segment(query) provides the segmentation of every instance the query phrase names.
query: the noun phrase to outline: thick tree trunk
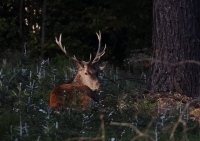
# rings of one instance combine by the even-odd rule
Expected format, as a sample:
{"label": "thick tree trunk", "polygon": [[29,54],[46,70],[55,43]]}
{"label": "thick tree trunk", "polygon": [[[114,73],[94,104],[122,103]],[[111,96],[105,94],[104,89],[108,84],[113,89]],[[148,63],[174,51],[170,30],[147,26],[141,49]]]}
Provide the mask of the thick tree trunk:
{"label": "thick tree trunk", "polygon": [[200,66],[196,64],[192,63],[187,63],[176,65],[172,65],[182,61],[193,60],[200,61],[200,0],[154,0],[153,3],[153,42],[153,59],[162,61],[161,62],[153,61],[150,72],[150,76],[148,82],[148,90],[152,92],[173,92],[175,91],[188,96],[196,96],[200,94],[200,88],[199,90],[200,80]]}

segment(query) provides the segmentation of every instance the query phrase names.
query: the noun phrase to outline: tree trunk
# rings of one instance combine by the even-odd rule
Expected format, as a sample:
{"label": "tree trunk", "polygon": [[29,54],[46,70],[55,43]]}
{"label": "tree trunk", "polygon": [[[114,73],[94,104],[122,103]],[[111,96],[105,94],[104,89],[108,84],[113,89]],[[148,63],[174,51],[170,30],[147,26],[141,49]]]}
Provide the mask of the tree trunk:
{"label": "tree trunk", "polygon": [[[198,0],[161,0],[154,0],[153,3],[153,52],[153,58],[152,65],[150,69],[150,76],[148,80],[148,85],[147,87],[150,92],[179,92],[180,94],[194,97],[200,94],[199,88],[200,82],[200,66],[194,63],[189,63],[189,60],[193,60],[200,61],[200,1]],[[187,63],[179,63],[183,61]]]}
{"label": "tree trunk", "polygon": [[23,0],[20,1],[20,5],[19,18],[19,32],[22,43],[22,45],[24,40],[23,39],[23,19],[24,21],[23,16],[23,8],[24,8],[23,4]]}
{"label": "tree trunk", "polygon": [[44,52],[45,38],[45,27],[46,13],[47,0],[44,0],[42,12],[42,26],[41,30],[42,28],[42,33],[41,46],[41,59],[43,59]]}
{"label": "tree trunk", "polygon": [[31,32],[32,34],[33,28],[32,30],[33,26],[32,28],[33,24],[34,10],[34,4],[33,0],[30,0],[30,7],[29,5],[30,10],[30,14],[29,17],[30,15],[29,20],[29,32]]}

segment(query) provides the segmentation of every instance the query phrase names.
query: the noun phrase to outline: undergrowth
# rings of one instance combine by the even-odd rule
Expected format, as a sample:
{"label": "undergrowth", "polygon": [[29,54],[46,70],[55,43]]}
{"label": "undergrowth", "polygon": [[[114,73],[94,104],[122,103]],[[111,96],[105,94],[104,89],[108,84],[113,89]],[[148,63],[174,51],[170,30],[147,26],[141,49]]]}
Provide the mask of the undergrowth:
{"label": "undergrowth", "polygon": [[[53,113],[49,107],[49,98],[51,90],[56,86],[65,83],[77,73],[71,61],[67,59],[57,56],[52,59],[48,59],[40,61],[32,59],[26,54],[15,53],[12,57],[2,58],[0,65],[0,140],[37,141],[50,141],[73,140],[92,140],[121,141],[136,140],[140,141],[147,140],[169,140],[169,136],[171,135],[171,129],[178,120],[179,114],[172,116],[156,114],[156,101],[149,101],[143,93],[145,86],[145,80],[139,76],[137,77],[127,71],[123,71],[110,65],[99,75],[103,85],[99,91],[102,100],[89,110],[85,111],[81,111],[69,109],[68,108],[64,114],[59,114]],[[184,128],[181,123],[175,131],[174,140],[186,140],[195,141],[199,139],[200,133],[198,125],[195,121],[187,120],[186,125],[187,131],[183,132]]]}

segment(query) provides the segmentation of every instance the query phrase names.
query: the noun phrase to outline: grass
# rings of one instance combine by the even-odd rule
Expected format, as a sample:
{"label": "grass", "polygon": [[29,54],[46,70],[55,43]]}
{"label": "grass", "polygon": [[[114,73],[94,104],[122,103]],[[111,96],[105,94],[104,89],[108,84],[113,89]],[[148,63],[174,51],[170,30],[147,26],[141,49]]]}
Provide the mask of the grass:
{"label": "grass", "polygon": [[[180,114],[168,115],[159,115],[156,111],[157,105],[156,100],[149,100],[143,93],[145,86],[144,80],[133,77],[133,75],[126,71],[115,68],[110,64],[100,76],[102,82],[102,86],[99,92],[103,100],[90,109],[92,110],[82,112],[75,110],[68,109],[66,113],[60,115],[55,113],[52,113],[48,106],[49,104],[49,98],[51,90],[57,85],[64,83],[74,76],[77,72],[73,68],[72,62],[57,55],[54,59],[40,61],[29,58],[29,56],[25,56],[15,53],[12,57],[2,58],[2,62],[0,64],[0,140],[25,140],[50,141],[73,140],[89,140],[122,141],[135,140],[139,141],[154,140],[169,140],[172,129],[177,122]],[[175,131],[174,140],[185,140],[194,141],[198,140],[200,135],[198,123],[190,120],[184,120],[186,125],[179,124]]]}

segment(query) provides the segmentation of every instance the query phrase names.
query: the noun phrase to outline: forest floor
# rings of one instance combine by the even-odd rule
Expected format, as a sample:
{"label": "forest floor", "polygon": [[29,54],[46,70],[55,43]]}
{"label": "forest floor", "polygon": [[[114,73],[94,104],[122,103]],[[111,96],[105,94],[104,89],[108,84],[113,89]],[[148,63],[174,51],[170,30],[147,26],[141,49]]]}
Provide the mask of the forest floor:
{"label": "forest floor", "polygon": [[[154,114],[152,114],[152,116],[167,115],[172,115],[178,112],[181,114],[182,113],[185,118],[195,120],[199,122],[200,124],[200,98],[192,98],[185,95],[182,95],[178,93],[171,94],[167,93],[149,93],[145,95],[147,100],[151,102],[156,102],[156,108],[154,108]],[[136,96],[136,97],[133,98],[138,101],[140,98]]]}

